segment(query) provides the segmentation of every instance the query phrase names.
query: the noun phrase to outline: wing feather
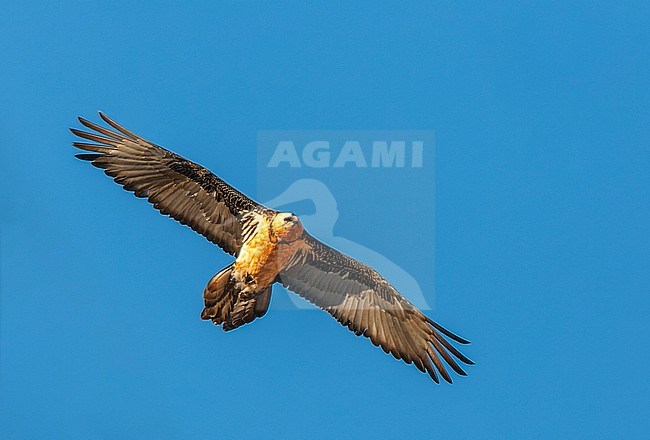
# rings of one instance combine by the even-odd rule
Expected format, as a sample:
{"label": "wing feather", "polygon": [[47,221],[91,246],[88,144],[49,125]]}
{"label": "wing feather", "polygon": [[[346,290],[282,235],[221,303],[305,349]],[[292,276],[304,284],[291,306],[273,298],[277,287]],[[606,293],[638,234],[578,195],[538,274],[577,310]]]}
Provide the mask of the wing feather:
{"label": "wing feather", "polygon": [[305,245],[279,275],[279,280],[283,285],[332,315],[335,319],[355,333],[369,338],[373,344],[408,364],[412,363],[420,370],[428,373],[434,381],[439,382],[439,376],[451,384],[452,380],[444,364],[460,375],[466,375],[456,360],[471,365],[472,361],[460,353],[445,337],[462,344],[469,342],[434,322],[414,306],[372,268],[343,254],[315,239],[305,232],[303,238]]}
{"label": "wing feather", "polygon": [[138,197],[145,198],[159,211],[190,227],[230,254],[237,255],[243,241],[241,219],[247,213],[253,211],[261,212],[266,209],[199,165],[148,141],[133,133],[100,112],[100,116],[112,129],[104,127],[80,117],[79,122],[95,132],[88,132],[72,128],[72,134],[91,142],[73,142],[75,147],[92,153],[77,154],[77,158],[88,161],[100,168],[117,183]]}

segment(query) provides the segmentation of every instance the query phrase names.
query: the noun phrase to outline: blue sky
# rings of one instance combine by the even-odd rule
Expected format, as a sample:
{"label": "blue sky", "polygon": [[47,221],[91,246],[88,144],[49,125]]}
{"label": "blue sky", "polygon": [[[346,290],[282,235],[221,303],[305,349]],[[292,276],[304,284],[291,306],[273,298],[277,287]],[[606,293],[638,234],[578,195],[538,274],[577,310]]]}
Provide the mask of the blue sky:
{"label": "blue sky", "polygon": [[[395,3],[372,7],[359,3],[322,6],[280,2],[272,6],[253,3],[5,2],[0,20],[3,63],[0,75],[1,165],[0,436],[4,438],[99,438],[286,437],[593,438],[645,438],[648,434],[648,344],[650,136],[647,2],[583,2],[462,4]],[[477,362],[466,377],[440,386],[346,331],[321,311],[283,308],[280,294],[266,317],[228,335],[199,319],[203,284],[231,259],[220,250],[123,191],[95,169],[74,159],[69,128],[79,114],[94,119],[100,109],[144,136],[205,165],[255,198],[256,182],[257,133],[266,130],[433,130],[435,134],[435,204],[406,203],[414,190],[408,173],[396,174],[380,203],[349,210],[364,179],[357,173],[341,174],[349,191],[337,191],[340,217],[335,232],[386,256],[408,270],[436,300],[430,316],[473,341],[464,351]],[[416,252],[419,236],[410,220],[426,219],[435,231],[434,255]]]}

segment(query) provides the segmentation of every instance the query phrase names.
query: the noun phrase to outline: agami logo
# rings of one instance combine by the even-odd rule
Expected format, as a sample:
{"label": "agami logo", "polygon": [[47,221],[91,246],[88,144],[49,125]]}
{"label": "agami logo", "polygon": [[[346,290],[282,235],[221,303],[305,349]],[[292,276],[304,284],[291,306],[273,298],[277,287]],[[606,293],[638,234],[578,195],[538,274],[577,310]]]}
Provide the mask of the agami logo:
{"label": "agami logo", "polygon": [[329,141],[321,140],[315,140],[302,144],[289,140],[281,140],[277,144],[271,157],[267,164],[268,168],[288,167],[293,168],[307,167],[312,168],[354,168],[402,168],[406,167],[417,168],[422,168],[424,142],[420,140],[409,141],[401,140],[387,140],[366,141],[348,140],[340,144],[335,144]]}

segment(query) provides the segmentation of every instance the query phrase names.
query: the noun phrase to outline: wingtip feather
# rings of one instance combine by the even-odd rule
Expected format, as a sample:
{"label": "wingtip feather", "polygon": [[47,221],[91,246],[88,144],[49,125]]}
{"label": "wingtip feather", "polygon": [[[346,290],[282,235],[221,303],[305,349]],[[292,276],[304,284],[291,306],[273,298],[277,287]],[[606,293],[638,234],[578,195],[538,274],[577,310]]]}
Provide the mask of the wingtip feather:
{"label": "wingtip feather", "polygon": [[445,335],[453,340],[458,343],[466,345],[472,343],[468,340],[463,338],[448,330],[428,317],[425,317],[428,323]]}
{"label": "wingtip feather", "polygon": [[102,157],[102,154],[92,153],[83,153],[79,154],[75,154],[75,158],[86,161],[92,161],[100,157]]}
{"label": "wingtip feather", "polygon": [[429,369],[428,367],[426,371],[433,381],[437,384],[441,383],[436,373],[434,368],[431,366]]}

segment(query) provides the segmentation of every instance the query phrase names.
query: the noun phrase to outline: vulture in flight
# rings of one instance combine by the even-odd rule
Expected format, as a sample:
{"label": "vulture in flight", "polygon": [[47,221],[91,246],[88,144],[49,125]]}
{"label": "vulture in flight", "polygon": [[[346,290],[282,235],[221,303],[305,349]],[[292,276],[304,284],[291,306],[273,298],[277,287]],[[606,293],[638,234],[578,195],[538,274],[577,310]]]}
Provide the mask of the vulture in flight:
{"label": "vulture in flight", "polygon": [[269,306],[273,284],[277,282],[325,311],[357,335],[363,335],[385,351],[426,373],[437,383],[439,375],[448,382],[452,382],[445,363],[458,374],[466,375],[457,361],[467,364],[474,364],[449,341],[464,344],[468,342],[430,319],[404,297],[374,269],[332,248],[313,237],[305,230],[296,215],[267,208],[249,198],[203,167],[146,140],[128,130],[100,112],[99,116],[111,129],[79,117],[79,121],[92,132],[71,129],[72,133],[88,142],[74,142],[74,146],[87,152],[75,156],[101,169],[116,182],[139,197],[145,198],[158,210],[192,229],[236,258],[233,262],[211,278],[203,292],[204,304],[201,317],[228,331],[249,323],[265,314]]}

